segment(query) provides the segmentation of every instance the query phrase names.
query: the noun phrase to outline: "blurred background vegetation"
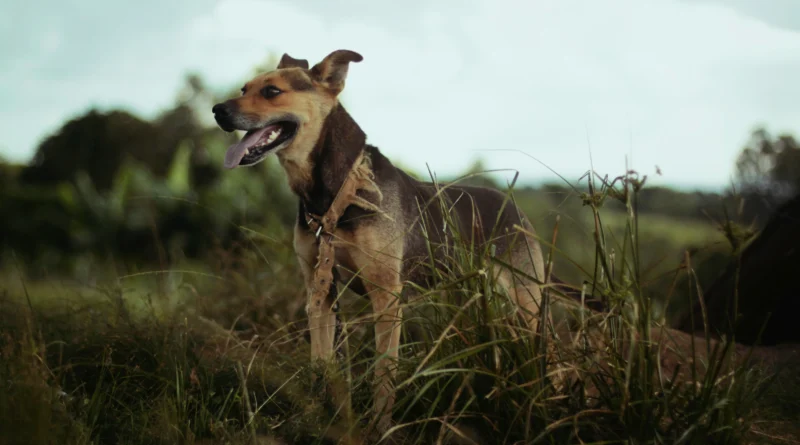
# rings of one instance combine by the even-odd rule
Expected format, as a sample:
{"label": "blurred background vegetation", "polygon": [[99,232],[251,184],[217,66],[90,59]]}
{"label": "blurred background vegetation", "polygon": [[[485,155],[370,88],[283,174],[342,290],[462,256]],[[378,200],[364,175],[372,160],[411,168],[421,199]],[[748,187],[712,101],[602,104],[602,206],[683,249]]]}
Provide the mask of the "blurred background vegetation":
{"label": "blurred background vegetation", "polygon": [[[217,371],[202,368],[197,357],[186,355],[193,337],[183,335],[193,314],[208,318],[224,328],[268,333],[285,345],[295,344],[281,336],[300,335],[305,294],[290,242],[297,203],[274,156],[253,168],[222,171],[224,151],[238,136],[221,131],[208,119],[212,104],[238,93],[236,87],[220,92],[210,91],[198,75],[189,75],[173,105],[151,121],[122,110],[91,110],[72,119],[40,143],[32,160],[26,166],[0,162],[0,320],[0,332],[21,337],[20,348],[40,342],[47,347],[33,348],[33,363],[0,369],[2,375],[29,377],[34,384],[15,384],[7,397],[0,393],[0,420],[23,431],[38,432],[47,444],[46,432],[67,423],[47,406],[62,394],[37,386],[41,382],[87,397],[77,412],[85,412],[87,437],[113,438],[147,436],[152,429],[190,437],[190,430],[225,430],[209,419],[226,418],[233,404],[213,401],[214,388],[195,405],[222,406],[215,418],[197,407],[198,414],[181,404],[176,413],[145,398],[133,412],[122,395],[138,394],[147,386],[147,397],[162,397],[162,386],[177,375],[176,388],[196,387],[195,365],[204,383]],[[774,210],[800,193],[800,148],[793,136],[757,128],[737,159],[737,178],[723,193],[688,191],[645,185],[635,202],[643,291],[661,314],[669,295],[669,316],[680,317],[698,295],[728,269],[745,242],[765,227]],[[515,185],[514,197],[547,243],[557,231],[554,271],[563,281],[578,286],[592,279],[596,262],[595,222],[586,202],[596,199],[585,177],[537,185]],[[609,198],[600,208],[610,252],[620,252],[630,217],[624,203]],[[94,361],[125,364],[132,374],[148,372],[162,380],[152,388],[134,379],[116,378],[110,386],[101,385],[104,368],[85,367]],[[508,186],[485,174],[479,161],[457,178],[439,178],[504,189]],[[272,350],[261,379],[282,388],[284,382],[272,374],[291,361]],[[769,403],[797,416],[796,399],[782,387],[775,390],[783,404]],[[4,354],[29,358],[27,350],[15,351],[7,340]],[[226,374],[220,386],[236,388],[236,378]],[[277,64],[274,56],[254,70],[260,72]],[[304,431],[306,424],[291,422],[284,429]],[[688,260],[696,274],[696,283],[684,270]],[[155,314],[155,325],[134,321]],[[611,182],[620,172],[607,172],[611,177],[594,180]],[[215,349],[217,359],[234,360]],[[47,371],[41,371],[40,357],[46,357]],[[179,348],[170,341],[179,332]],[[411,172],[423,180],[428,172]],[[30,377],[32,368],[44,376]]]}
{"label": "blurred background vegetation", "polygon": [[[208,118],[211,105],[236,91],[211,92],[198,75],[188,75],[172,106],[150,121],[121,110],[100,111],[93,109],[64,123],[60,129],[42,141],[29,165],[0,163],[0,270],[23,272],[29,280],[59,279],[88,283],[147,271],[174,269],[206,270],[226,251],[234,258],[244,250],[259,251],[258,240],[288,239],[295,212],[295,200],[274,157],[254,168],[222,172],[223,151],[237,136],[221,132]],[[645,187],[637,204],[640,217],[641,263],[653,297],[663,299],[676,270],[689,251],[702,286],[712,282],[728,262],[733,251],[720,228],[729,219],[739,223],[746,234],[759,230],[775,207],[795,195],[800,187],[800,148],[792,135],[774,135],[758,127],[737,160],[737,180],[723,193]],[[586,176],[579,181],[515,187],[515,197],[543,238],[549,239],[558,221],[556,272],[564,281],[578,285],[592,273],[594,258],[591,212],[581,212],[588,184]],[[603,206],[603,218],[611,236],[622,231],[627,220],[625,207],[614,201]],[[465,174],[464,182],[506,188],[489,175],[480,175],[483,166],[478,161]],[[253,70],[259,72],[277,64],[274,55]],[[423,172],[408,172],[420,178],[428,175]],[[676,298],[678,310],[684,299]],[[266,274],[259,279],[276,279]]]}

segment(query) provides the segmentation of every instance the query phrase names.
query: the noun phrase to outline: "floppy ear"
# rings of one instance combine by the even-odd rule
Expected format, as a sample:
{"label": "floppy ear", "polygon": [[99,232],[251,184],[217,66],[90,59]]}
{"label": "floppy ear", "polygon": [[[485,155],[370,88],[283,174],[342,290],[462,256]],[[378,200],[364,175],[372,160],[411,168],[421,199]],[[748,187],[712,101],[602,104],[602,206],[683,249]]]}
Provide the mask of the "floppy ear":
{"label": "floppy ear", "polygon": [[360,54],[349,50],[338,50],[331,53],[312,68],[310,73],[312,78],[326,87],[334,94],[340,93],[343,89],[350,62],[359,62],[364,59]]}
{"label": "floppy ear", "polygon": [[290,56],[286,53],[284,53],[277,67],[277,69],[296,67],[298,68],[307,69],[309,68],[309,62],[304,59],[295,59]]}

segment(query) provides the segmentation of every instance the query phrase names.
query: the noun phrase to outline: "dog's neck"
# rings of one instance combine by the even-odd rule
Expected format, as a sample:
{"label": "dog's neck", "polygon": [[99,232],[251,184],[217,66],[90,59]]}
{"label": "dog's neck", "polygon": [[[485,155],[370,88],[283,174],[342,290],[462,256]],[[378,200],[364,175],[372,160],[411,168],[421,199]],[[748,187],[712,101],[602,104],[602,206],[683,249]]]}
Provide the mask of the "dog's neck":
{"label": "dog's neck", "polygon": [[293,176],[289,178],[291,187],[307,211],[316,214],[323,214],[330,205],[353,166],[358,156],[366,145],[366,135],[341,104],[337,103],[325,119],[316,143],[310,152],[306,169],[309,171],[290,173],[287,168],[287,173]]}

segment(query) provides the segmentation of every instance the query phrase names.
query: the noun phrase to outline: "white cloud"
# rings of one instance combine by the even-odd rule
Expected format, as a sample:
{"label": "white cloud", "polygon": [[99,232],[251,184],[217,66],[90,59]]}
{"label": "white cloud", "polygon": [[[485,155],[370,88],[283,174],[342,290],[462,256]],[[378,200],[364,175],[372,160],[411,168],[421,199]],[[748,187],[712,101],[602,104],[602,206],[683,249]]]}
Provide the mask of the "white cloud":
{"label": "white cloud", "polygon": [[[29,78],[27,103],[9,89],[20,105],[47,112],[50,129],[62,118],[91,104],[124,104],[146,113],[170,104],[183,74],[190,69],[202,73],[213,85],[229,87],[238,83],[272,50],[316,62],[333,49],[346,48],[360,52],[366,60],[351,68],[344,101],[375,144],[392,158],[423,171],[427,163],[440,174],[457,172],[478,156],[486,158],[490,168],[519,168],[523,180],[555,179],[549,171],[520,154],[480,151],[490,149],[517,149],[526,151],[573,180],[589,167],[590,145],[596,170],[615,175],[624,169],[624,156],[632,154],[635,167],[650,175],[659,164],[668,183],[725,185],[740,145],[753,125],[764,122],[777,130],[797,130],[796,97],[800,97],[800,33],[742,14],[720,2],[691,3],[677,0],[538,1],[486,0],[469,2],[407,2],[396,6],[359,1],[336,5],[276,1],[226,0],[207,8],[194,8],[194,17],[176,15],[170,26],[140,28],[136,35],[112,35],[116,48],[79,59],[91,65],[91,70],[64,66],[66,80],[40,74],[43,68],[52,69],[43,53],[79,50],[58,26],[39,37],[44,43],[1,80],[14,86]],[[1,139],[15,142],[13,149],[21,158],[46,127],[43,121],[19,121],[12,105],[0,104],[1,134],[25,128],[27,136]],[[146,16],[129,18],[144,23]],[[51,95],[54,86],[63,94]]]}

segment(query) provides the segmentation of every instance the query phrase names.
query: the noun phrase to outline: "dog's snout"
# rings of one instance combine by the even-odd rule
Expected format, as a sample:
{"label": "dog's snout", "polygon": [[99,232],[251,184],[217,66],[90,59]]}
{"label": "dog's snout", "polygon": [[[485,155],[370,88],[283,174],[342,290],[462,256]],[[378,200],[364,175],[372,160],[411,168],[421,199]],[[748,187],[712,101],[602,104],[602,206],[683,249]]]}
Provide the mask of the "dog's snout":
{"label": "dog's snout", "polygon": [[230,114],[230,113],[227,107],[222,103],[218,103],[212,107],[212,112],[216,115],[226,115]]}
{"label": "dog's snout", "polygon": [[235,129],[232,121],[233,113],[229,104],[225,103],[218,103],[212,107],[212,111],[214,114],[215,119],[218,124],[223,130],[227,132],[231,132]]}

